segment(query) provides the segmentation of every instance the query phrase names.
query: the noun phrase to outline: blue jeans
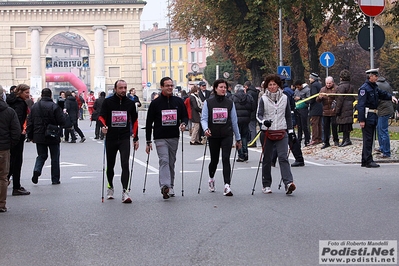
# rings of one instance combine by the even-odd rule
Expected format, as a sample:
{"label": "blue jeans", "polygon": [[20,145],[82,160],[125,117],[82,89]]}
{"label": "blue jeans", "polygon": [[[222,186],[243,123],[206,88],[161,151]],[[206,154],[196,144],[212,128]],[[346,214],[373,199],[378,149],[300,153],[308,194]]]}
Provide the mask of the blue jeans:
{"label": "blue jeans", "polygon": [[59,160],[60,156],[60,147],[59,143],[57,144],[42,144],[36,143],[36,148],[38,156],[37,156],[34,168],[34,172],[38,172],[40,177],[44,164],[48,157],[48,149],[50,150],[51,164],[51,177],[52,183],[55,183],[60,181],[60,164]]}
{"label": "blue jeans", "polygon": [[390,157],[391,156],[390,149],[390,141],[388,129],[388,121],[390,117],[390,115],[385,115],[387,116],[382,116],[378,117],[377,129],[378,139],[379,144],[381,152],[386,156]]}

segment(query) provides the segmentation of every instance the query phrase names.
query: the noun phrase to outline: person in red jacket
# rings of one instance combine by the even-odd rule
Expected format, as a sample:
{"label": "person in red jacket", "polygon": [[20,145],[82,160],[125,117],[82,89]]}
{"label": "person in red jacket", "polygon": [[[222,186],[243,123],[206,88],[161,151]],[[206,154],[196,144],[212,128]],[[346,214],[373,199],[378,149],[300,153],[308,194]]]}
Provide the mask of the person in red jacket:
{"label": "person in red jacket", "polygon": [[94,104],[96,99],[94,95],[94,92],[92,91],[90,91],[89,95],[87,97],[86,101],[88,109],[90,116],[91,116],[94,111]]}

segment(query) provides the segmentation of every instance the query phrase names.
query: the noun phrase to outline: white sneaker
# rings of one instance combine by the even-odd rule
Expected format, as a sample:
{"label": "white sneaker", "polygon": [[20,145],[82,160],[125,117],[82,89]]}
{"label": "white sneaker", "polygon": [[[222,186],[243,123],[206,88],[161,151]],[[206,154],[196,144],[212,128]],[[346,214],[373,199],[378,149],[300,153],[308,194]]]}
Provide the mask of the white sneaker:
{"label": "white sneaker", "polygon": [[296,188],[295,184],[293,182],[289,183],[286,187],[286,194],[288,195],[292,194],[292,193]]}
{"label": "white sneaker", "polygon": [[175,194],[173,188],[169,188],[169,192],[168,193],[170,197],[175,197]]}
{"label": "white sneaker", "polygon": [[127,191],[125,189],[122,194],[122,203],[131,203],[132,201]]}
{"label": "white sneaker", "polygon": [[114,199],[114,195],[113,197],[114,193],[114,189],[112,188],[108,188],[107,191],[107,199]]}
{"label": "white sneaker", "polygon": [[215,192],[215,183],[213,178],[210,178],[208,182],[209,187],[209,191],[211,192]]}
{"label": "white sneaker", "polygon": [[272,191],[270,187],[266,187],[262,188],[262,192],[265,194],[269,194],[273,192]]}
{"label": "white sneaker", "polygon": [[225,186],[223,194],[225,196],[233,196],[233,193],[232,192],[229,184],[225,184]]}

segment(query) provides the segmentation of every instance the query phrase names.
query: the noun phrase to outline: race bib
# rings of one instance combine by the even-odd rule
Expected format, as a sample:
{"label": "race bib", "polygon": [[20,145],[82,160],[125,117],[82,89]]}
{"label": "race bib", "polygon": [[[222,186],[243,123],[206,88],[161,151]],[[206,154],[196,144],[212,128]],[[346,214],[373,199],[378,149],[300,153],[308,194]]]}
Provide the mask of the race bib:
{"label": "race bib", "polygon": [[213,124],[226,124],[228,117],[228,112],[227,108],[213,108],[212,111]]}
{"label": "race bib", "polygon": [[111,118],[111,127],[126,127],[127,123],[127,112],[125,111],[112,111]]}
{"label": "race bib", "polygon": [[169,110],[162,110],[162,119],[161,117],[162,122],[162,126],[176,126],[177,124],[177,111],[176,109],[173,109]]}

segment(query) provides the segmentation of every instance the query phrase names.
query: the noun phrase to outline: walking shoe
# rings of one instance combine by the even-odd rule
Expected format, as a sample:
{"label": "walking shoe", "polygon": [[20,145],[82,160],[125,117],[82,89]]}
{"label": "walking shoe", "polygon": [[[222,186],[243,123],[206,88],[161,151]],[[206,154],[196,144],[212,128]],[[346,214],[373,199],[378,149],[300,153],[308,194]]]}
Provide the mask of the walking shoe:
{"label": "walking shoe", "polygon": [[114,193],[114,188],[108,188],[107,191],[107,199],[114,199],[114,195],[113,197]]}
{"label": "walking shoe", "polygon": [[80,141],[80,143],[82,143],[87,139],[84,137],[82,137]]}
{"label": "walking shoe", "polygon": [[215,186],[214,179],[212,178],[210,178],[208,182],[209,187],[209,191],[211,192],[215,192]]}
{"label": "walking shoe", "polygon": [[239,158],[235,160],[237,161],[235,162],[245,162],[245,159],[241,158]]}
{"label": "walking shoe", "polygon": [[292,182],[287,185],[286,186],[286,194],[288,195],[292,194],[292,193],[296,188],[295,184]]}
{"label": "walking shoe", "polygon": [[37,184],[38,182],[38,178],[40,175],[40,173],[36,171],[34,171],[33,174],[31,181],[32,179],[32,183]]}
{"label": "walking shoe", "polygon": [[20,187],[19,189],[13,189],[12,194],[14,196],[29,195],[30,195],[30,192],[25,189],[24,187]]}
{"label": "walking shoe", "polygon": [[174,189],[173,188],[169,188],[169,192],[168,193],[170,197],[175,197]]}
{"label": "walking shoe", "polygon": [[233,193],[232,192],[229,184],[225,184],[225,186],[223,194],[225,196],[233,196]]}
{"label": "walking shoe", "polygon": [[263,186],[262,191],[264,194],[268,194],[272,193],[272,191],[270,187],[264,187]]}
{"label": "walking shoe", "polygon": [[295,161],[292,165],[291,163],[291,167],[300,167],[305,165],[304,162],[299,162]]}
{"label": "walking shoe", "polygon": [[328,143],[324,143],[322,147],[320,148],[322,149],[326,149],[324,148],[330,147],[330,144]]}
{"label": "walking shoe", "polygon": [[169,189],[165,184],[161,189],[161,194],[163,195],[163,199],[168,199],[170,197],[168,193],[169,193]]}
{"label": "walking shoe", "polygon": [[76,140],[72,140],[68,143],[76,143]]}
{"label": "walking shoe", "polygon": [[334,146],[339,146],[339,144],[340,146],[339,141],[334,141]]}
{"label": "walking shoe", "polygon": [[55,181],[51,183],[53,184],[51,185],[58,185],[62,183],[59,181]]}
{"label": "walking shoe", "polygon": [[127,191],[124,189],[122,193],[122,203],[131,203],[132,201]]}
{"label": "walking shoe", "polygon": [[372,162],[368,164],[367,163],[365,167],[368,168],[376,168],[380,167],[380,165],[374,162]]}
{"label": "walking shoe", "polygon": [[5,207],[1,207],[0,209],[0,213],[3,212],[7,212],[7,208]]}

